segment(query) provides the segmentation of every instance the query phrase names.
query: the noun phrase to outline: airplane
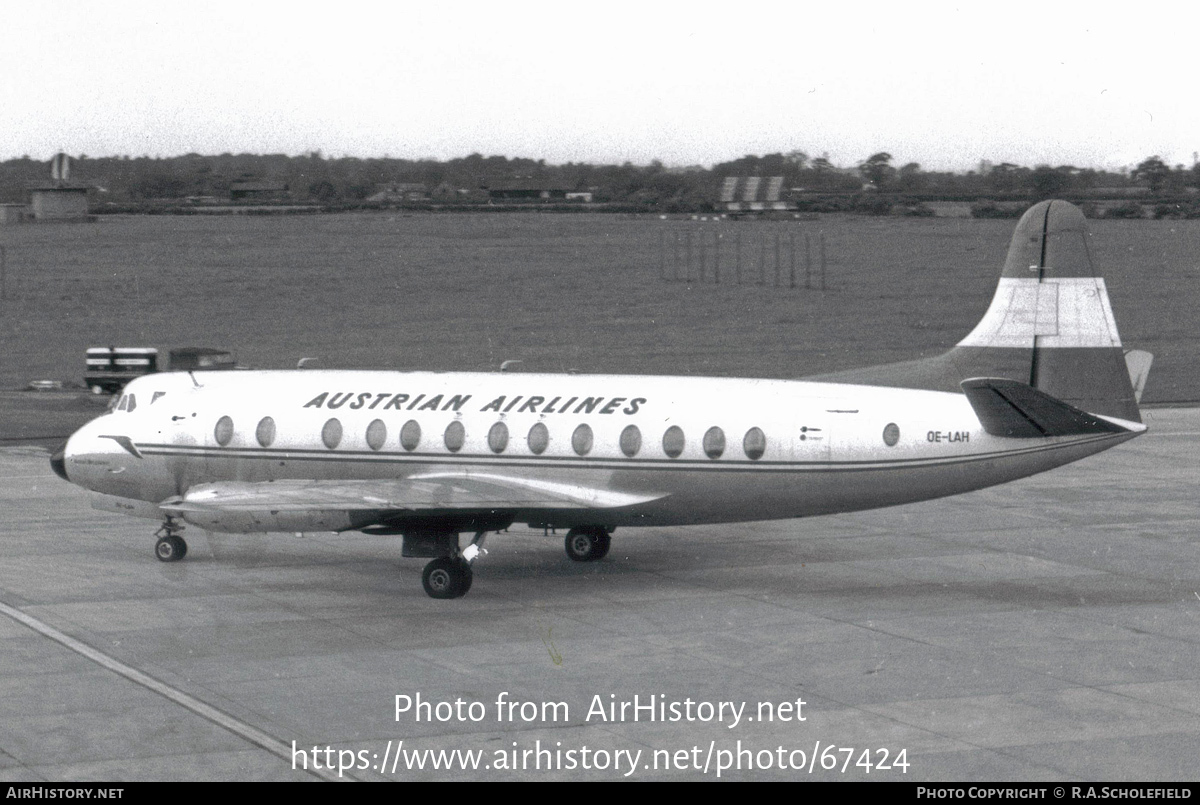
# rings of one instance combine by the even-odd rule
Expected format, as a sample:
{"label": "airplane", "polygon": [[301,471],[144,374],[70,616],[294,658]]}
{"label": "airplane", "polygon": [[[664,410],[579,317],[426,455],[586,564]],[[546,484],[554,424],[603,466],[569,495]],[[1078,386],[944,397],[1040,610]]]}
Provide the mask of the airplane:
{"label": "airplane", "polygon": [[796,380],[667,376],[307,370],[161,373],[136,378],[124,388],[112,411],[82,426],[50,460],[57,475],[90,491],[94,508],[160,521],[154,553],[166,563],[185,557],[184,524],[218,532],[357,532],[401,536],[403,557],[429,558],[421,579],[429,597],[448,600],[467,594],[487,536],[519,522],[540,529],[566,529],[565,550],[571,561],[596,561],[608,554],[614,529],[797,518],[889,506],[967,492],[1040,473],[1113,447],[1145,432],[1106,288],[1090,262],[1086,221],[1078,208],[1061,200],[1031,206],[1016,226],[996,293],[978,325],[943,356]]}

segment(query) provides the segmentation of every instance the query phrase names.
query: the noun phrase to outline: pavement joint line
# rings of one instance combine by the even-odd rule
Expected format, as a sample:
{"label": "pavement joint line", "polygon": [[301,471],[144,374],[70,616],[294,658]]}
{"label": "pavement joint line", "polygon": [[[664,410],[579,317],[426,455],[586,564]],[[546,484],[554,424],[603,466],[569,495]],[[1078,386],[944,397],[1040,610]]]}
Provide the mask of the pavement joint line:
{"label": "pavement joint line", "polygon": [[[111,671],[181,706],[290,763],[293,759],[291,749],[280,740],[206,703],[104,653],[1,601],[0,613]],[[304,769],[308,773],[328,781],[347,781],[348,777],[340,777],[326,769]]]}

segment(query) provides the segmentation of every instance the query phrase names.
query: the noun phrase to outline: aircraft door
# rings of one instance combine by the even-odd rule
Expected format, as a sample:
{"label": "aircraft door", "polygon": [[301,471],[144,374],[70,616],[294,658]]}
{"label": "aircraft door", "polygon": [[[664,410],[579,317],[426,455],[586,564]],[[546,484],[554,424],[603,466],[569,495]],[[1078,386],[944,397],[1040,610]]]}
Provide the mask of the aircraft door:
{"label": "aircraft door", "polygon": [[165,465],[168,474],[175,479],[179,494],[202,477],[205,460],[202,448],[207,442],[200,433],[199,417],[195,411],[190,391],[175,389],[156,404],[164,406],[163,411],[157,412],[158,430],[162,442],[167,447]]}

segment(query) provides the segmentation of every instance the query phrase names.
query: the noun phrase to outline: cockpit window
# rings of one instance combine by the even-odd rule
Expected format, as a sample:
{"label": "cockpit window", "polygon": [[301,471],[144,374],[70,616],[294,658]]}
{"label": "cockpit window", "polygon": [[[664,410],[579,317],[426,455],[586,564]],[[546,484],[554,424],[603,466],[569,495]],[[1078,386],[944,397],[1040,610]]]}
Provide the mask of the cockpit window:
{"label": "cockpit window", "polygon": [[128,395],[128,402],[127,411],[132,412],[136,407],[136,396],[132,393]]}
{"label": "cockpit window", "polygon": [[116,410],[121,411],[127,411],[128,396],[122,394],[116,407]]}

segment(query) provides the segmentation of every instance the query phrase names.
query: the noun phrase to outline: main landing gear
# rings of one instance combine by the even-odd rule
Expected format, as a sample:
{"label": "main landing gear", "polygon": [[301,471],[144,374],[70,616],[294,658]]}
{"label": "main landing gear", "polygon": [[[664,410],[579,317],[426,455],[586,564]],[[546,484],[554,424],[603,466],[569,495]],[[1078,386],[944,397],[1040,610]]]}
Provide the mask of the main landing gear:
{"label": "main landing gear", "polygon": [[183,559],[187,552],[187,543],[179,534],[184,529],[172,517],[168,517],[155,535],[158,539],[155,545],[155,555],[162,562],[174,562]]}
{"label": "main landing gear", "polygon": [[[429,596],[436,599],[450,599],[462,597],[469,591],[473,578],[472,565],[475,560],[486,553],[483,544],[487,532],[479,531],[470,545],[460,552],[455,545],[457,538],[448,543],[437,540],[442,546],[441,550],[447,550],[447,544],[454,545],[448,554],[435,558],[426,565],[422,575],[423,588]],[[608,554],[611,544],[611,528],[603,526],[581,526],[570,529],[565,538],[565,549],[568,557],[573,561],[586,562],[600,560]]]}
{"label": "main landing gear", "polygon": [[471,544],[460,552],[456,551],[454,555],[435,558],[426,565],[422,575],[422,581],[425,592],[431,597],[437,599],[451,599],[464,596],[470,589],[473,581],[473,574],[471,566],[476,559],[487,553],[483,546],[487,531],[478,531]]}
{"label": "main landing gear", "polygon": [[570,529],[565,538],[565,550],[567,555],[571,560],[581,562],[597,561],[605,557],[609,551],[611,543],[611,531],[603,526],[584,526]]}

